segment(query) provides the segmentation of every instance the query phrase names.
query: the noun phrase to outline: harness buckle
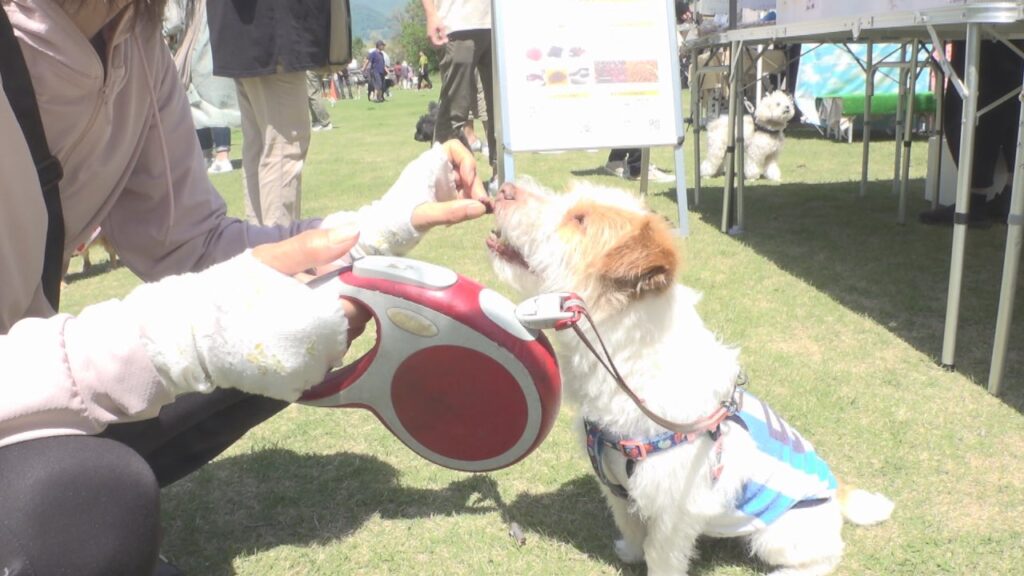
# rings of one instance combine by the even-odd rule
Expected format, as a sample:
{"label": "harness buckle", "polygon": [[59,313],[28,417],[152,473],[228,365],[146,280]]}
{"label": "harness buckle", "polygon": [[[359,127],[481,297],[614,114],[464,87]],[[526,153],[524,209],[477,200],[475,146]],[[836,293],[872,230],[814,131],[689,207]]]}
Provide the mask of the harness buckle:
{"label": "harness buckle", "polygon": [[723,402],[722,405],[727,411],[729,416],[734,415],[742,409],[743,401],[743,392],[748,380],[746,373],[741,370],[736,378],[733,390],[729,399]]}
{"label": "harness buckle", "polygon": [[577,323],[585,312],[585,306],[582,300],[576,294],[568,292],[542,294],[522,301],[515,309],[516,319],[525,327],[539,330],[552,328],[559,330],[571,327]]}
{"label": "harness buckle", "polygon": [[645,459],[648,454],[645,442],[630,440],[622,440],[618,442],[620,449],[626,457],[638,461]]}

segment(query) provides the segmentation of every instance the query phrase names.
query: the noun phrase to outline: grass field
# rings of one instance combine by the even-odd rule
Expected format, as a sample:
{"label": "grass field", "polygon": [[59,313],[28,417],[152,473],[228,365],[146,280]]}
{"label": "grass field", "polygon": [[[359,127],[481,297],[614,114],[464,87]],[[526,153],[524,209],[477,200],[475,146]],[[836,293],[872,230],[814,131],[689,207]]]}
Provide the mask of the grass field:
{"label": "grass field", "polygon": [[[1003,396],[996,399],[985,392],[1007,227],[970,230],[956,372],[939,368],[952,230],[919,225],[913,215],[923,208],[924,144],[915,145],[908,224],[895,224],[897,203],[891,185],[893,141],[872,143],[871,185],[866,197],[859,196],[860,145],[829,142],[808,131],[792,131],[782,158],[784,185],[751,184],[746,194],[746,233],[736,238],[720,233],[722,179],[711,179],[689,217],[690,236],[680,239],[687,262],[679,280],[704,292],[700,313],[725,341],[740,346],[751,388],[804,433],[845,480],[888,495],[898,504],[893,520],[876,528],[846,528],[847,552],[838,575],[1015,575],[1024,567],[1024,394],[1021,313],[1015,323]],[[546,443],[517,466],[488,474],[465,474],[436,467],[413,455],[365,411],[293,407],[258,427],[213,463],[164,491],[165,553],[191,575],[374,575],[640,575],[645,569],[619,564],[610,546],[615,531],[585,457],[572,442],[567,406]],[[380,195],[424,145],[412,140],[414,123],[437,92],[397,92],[391,102],[342,101],[330,109],[336,130],[315,133],[304,175],[303,208],[308,216],[358,206]],[[482,220],[432,232],[413,255],[454,269],[502,291],[489,268],[483,242],[491,223]],[[556,189],[574,177],[634,186],[598,172],[607,151],[517,155],[517,169]],[[63,301],[67,312],[127,292],[137,281],[129,271],[99,268],[87,277],[73,273]],[[737,542],[707,540],[691,574],[733,576],[764,573]],[[652,185],[648,204],[667,217],[676,219],[676,192],[672,185]],[[235,215],[242,213],[238,171],[213,178]],[[520,547],[507,534],[510,521],[523,527],[527,543]],[[670,150],[656,148],[651,155],[659,166],[672,168]]]}

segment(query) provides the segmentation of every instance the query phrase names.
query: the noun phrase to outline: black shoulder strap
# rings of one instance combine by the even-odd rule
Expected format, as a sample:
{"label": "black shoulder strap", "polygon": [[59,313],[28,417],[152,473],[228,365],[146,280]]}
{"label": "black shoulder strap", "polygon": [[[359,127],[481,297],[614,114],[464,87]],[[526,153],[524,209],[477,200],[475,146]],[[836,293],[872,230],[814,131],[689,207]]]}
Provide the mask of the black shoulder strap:
{"label": "black shoulder strap", "polygon": [[23,132],[36,167],[48,216],[42,283],[45,295],[55,311],[59,308],[60,285],[63,265],[64,221],[58,182],[64,177],[62,167],[58,159],[51,154],[46,139],[31,79],[20,48],[5,10],[0,6],[0,74],[4,91]]}

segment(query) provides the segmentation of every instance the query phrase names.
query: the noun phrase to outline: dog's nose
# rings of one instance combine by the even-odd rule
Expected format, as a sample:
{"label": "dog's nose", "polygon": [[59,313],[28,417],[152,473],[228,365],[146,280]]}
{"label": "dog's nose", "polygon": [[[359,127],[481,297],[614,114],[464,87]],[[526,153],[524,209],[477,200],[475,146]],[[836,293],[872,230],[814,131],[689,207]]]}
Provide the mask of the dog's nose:
{"label": "dog's nose", "polygon": [[516,199],[517,189],[514,183],[510,182],[505,182],[498,191],[496,199],[499,200],[513,201]]}

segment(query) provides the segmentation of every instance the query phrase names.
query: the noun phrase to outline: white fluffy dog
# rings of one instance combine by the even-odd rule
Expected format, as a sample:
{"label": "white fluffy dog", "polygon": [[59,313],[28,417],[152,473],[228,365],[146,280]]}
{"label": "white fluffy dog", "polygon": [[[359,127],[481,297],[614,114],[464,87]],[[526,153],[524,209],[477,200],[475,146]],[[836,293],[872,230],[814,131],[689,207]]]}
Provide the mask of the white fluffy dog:
{"label": "white fluffy dog", "polygon": [[[747,180],[755,180],[762,177],[775,182],[781,181],[781,171],[777,160],[784,144],[784,129],[795,113],[795,106],[791,96],[778,90],[763,97],[758,104],[752,115],[744,115],[744,175]],[[724,114],[707,125],[707,152],[700,168],[702,177],[713,177],[721,174],[728,144],[728,117]]]}
{"label": "white fluffy dog", "polygon": [[[556,195],[534,186],[505,183],[494,202],[497,229],[488,240],[493,265],[500,278],[528,295],[569,291],[582,297],[622,379],[641,401],[633,401],[573,330],[556,331],[566,401],[576,407],[589,456],[622,537],[614,543],[618,556],[627,563],[646,561],[649,575],[685,575],[700,535],[747,537],[753,554],[779,569],[774,576],[822,575],[831,572],[839,562],[844,548],[841,532],[843,517],[861,526],[885,521],[894,507],[886,497],[840,485],[809,443],[765,405],[736,385],[741,375],[737,349],[725,345],[704,325],[695,308],[699,294],[674,282],[679,258],[673,234],[664,219],[646,210],[638,199],[624,191],[577,182],[566,195]],[[655,422],[645,411],[683,425],[676,434]],[[590,324],[579,323],[585,335],[596,348],[598,340]]]}

